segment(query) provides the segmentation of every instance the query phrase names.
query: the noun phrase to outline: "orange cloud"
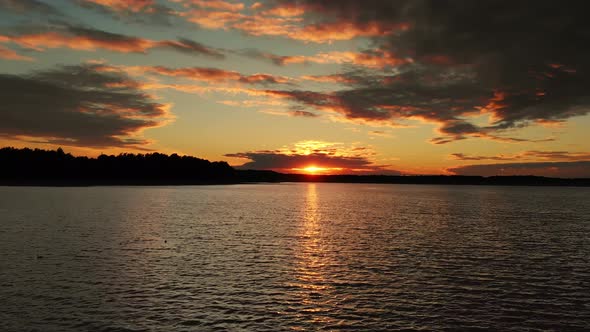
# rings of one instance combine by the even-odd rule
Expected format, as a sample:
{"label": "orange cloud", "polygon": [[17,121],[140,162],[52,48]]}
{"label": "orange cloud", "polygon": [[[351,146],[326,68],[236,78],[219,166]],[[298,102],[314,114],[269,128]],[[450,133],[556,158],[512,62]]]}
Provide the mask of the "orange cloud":
{"label": "orange cloud", "polygon": [[38,51],[55,48],[68,48],[76,50],[93,51],[99,49],[103,49],[116,52],[127,53],[145,53],[149,50],[155,48],[162,48],[175,50],[180,52],[204,55],[219,58],[223,58],[224,54],[219,50],[211,48],[194,41],[187,39],[157,41],[98,30],[74,26],[65,26],[56,31],[18,35],[0,35],[0,43],[7,43],[11,42],[20,46]]}
{"label": "orange cloud", "polygon": [[246,17],[245,15],[238,13],[230,11],[217,11],[194,10],[187,12],[179,15],[186,17],[188,21],[199,25],[205,28],[212,29],[222,29],[226,28],[231,24],[236,22]]}
{"label": "orange cloud", "polygon": [[299,5],[292,3],[285,3],[280,5],[264,11],[264,12],[260,13],[265,16],[270,16],[291,17],[302,16],[305,12],[304,6]]}
{"label": "orange cloud", "polygon": [[302,19],[297,18],[281,17],[251,16],[247,16],[242,20],[231,25],[231,28],[242,31],[247,34],[255,36],[266,36],[289,37],[294,33],[292,32],[301,28],[297,26]]}
{"label": "orange cloud", "polygon": [[[189,21],[209,29],[234,29],[242,31],[247,34],[257,36],[279,36],[306,42],[323,43],[334,41],[349,40],[359,37],[372,37],[388,35],[398,31],[405,31],[409,28],[408,24],[390,23],[386,24],[382,22],[370,21],[362,24],[341,20],[333,22],[325,22],[305,25],[302,17],[305,13],[305,7],[292,4],[284,4],[250,15],[239,12],[245,7],[223,2],[195,0],[190,2],[195,4],[200,8],[179,15],[183,16]],[[251,9],[255,10],[263,6],[254,4]]]}
{"label": "orange cloud", "polygon": [[40,51],[42,51],[47,48],[68,48],[78,50],[89,50],[104,49],[112,51],[127,53],[143,53],[150,48],[154,47],[156,43],[152,41],[144,39],[131,37],[116,39],[101,39],[90,36],[84,36],[68,35],[55,32],[45,32],[47,33],[32,34],[17,36],[0,36],[3,39],[14,43],[20,46]]}
{"label": "orange cloud", "polygon": [[344,75],[335,74],[333,75],[305,75],[300,77],[301,79],[323,83],[352,83],[357,82],[352,78],[348,77]]}
{"label": "orange cloud", "polygon": [[7,48],[0,45],[0,58],[9,60],[28,61],[33,61],[34,59],[30,57],[24,56],[17,53],[13,50]]}
{"label": "orange cloud", "polygon": [[147,67],[138,67],[145,71],[167,76],[182,77],[188,78],[193,80],[206,81],[215,81],[238,80],[242,77],[238,72],[212,68],[201,68],[197,67],[185,68],[171,68],[160,66],[155,66],[151,67],[145,66]]}
{"label": "orange cloud", "polygon": [[475,107],[482,112],[488,112],[492,114],[494,120],[499,120],[498,111],[508,107],[508,104],[504,103],[507,94],[503,91],[495,90],[493,97],[489,99],[488,103],[482,107]]}
{"label": "orange cloud", "polygon": [[371,37],[382,36],[390,34],[397,30],[406,31],[410,26],[406,24],[398,24],[385,26],[376,22],[369,22],[363,25],[356,24],[351,22],[341,21],[341,22],[317,24],[313,25],[309,25],[288,34],[289,38],[310,42],[321,43],[339,40],[349,40],[358,37]]}
{"label": "orange cloud", "polygon": [[412,63],[414,59],[408,58],[401,58],[390,52],[379,50],[374,50],[367,52],[336,51],[328,52],[323,52],[313,55],[305,56],[301,55],[289,56],[282,56],[269,53],[259,52],[254,52],[245,55],[269,60],[278,65],[299,64],[315,63],[320,64],[350,64],[374,68],[393,67],[405,64]]}
{"label": "orange cloud", "polygon": [[397,25],[394,27],[385,27],[374,22],[361,26],[346,22],[324,23],[305,26],[301,24],[301,18],[293,17],[242,16],[240,21],[230,25],[231,28],[237,29],[254,36],[280,36],[292,39],[306,42],[323,43],[334,41],[349,40],[358,37],[370,37],[387,35],[398,29],[407,29],[405,25]]}

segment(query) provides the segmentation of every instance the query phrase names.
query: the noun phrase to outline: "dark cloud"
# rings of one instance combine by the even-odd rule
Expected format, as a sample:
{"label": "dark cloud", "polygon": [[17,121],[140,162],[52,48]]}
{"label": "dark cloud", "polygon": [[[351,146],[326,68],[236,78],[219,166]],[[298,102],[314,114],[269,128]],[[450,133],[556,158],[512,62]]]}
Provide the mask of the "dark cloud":
{"label": "dark cloud", "polygon": [[[345,116],[352,119],[398,119],[417,118],[438,123],[441,135],[433,142],[440,143],[471,137],[510,139],[503,136],[535,123],[564,121],[572,117],[590,113],[590,45],[587,41],[590,34],[590,27],[587,23],[586,3],[582,1],[565,2],[512,0],[482,1],[460,0],[447,1],[431,0],[420,1],[406,0],[395,1],[383,0],[358,1],[354,0],[332,1],[303,0],[299,1],[275,1],[284,4],[295,3],[306,9],[307,18],[314,21],[344,21],[361,28],[371,23],[384,27],[404,23],[408,29],[373,38],[375,49],[411,61],[399,65],[395,70],[365,71],[366,80],[361,80],[349,89],[334,92],[332,100]],[[290,91],[291,98],[312,107],[323,107],[307,100],[305,92]],[[470,118],[483,113],[492,115],[493,122],[483,126],[476,125]],[[281,58],[270,59],[281,64]]]}
{"label": "dark cloud", "polygon": [[450,155],[452,156],[451,157],[456,160],[469,161],[490,160],[499,160],[503,161],[510,160],[515,160],[520,158],[520,156],[506,156],[502,155],[494,156],[489,156],[469,155],[461,153],[454,153]]}
{"label": "dark cloud", "polygon": [[216,58],[221,59],[225,58],[224,51],[219,49],[213,48],[187,38],[179,38],[175,41],[162,41],[159,43],[161,47],[165,47],[169,48],[185,53],[192,54],[196,53]]}
{"label": "dark cloud", "polygon": [[75,146],[92,147],[138,147],[148,142],[134,136],[143,129],[162,125],[168,117],[167,107],[157,102],[138,88],[140,84],[123,73],[110,69],[104,72],[102,64],[86,64],[77,66],[66,66],[51,70],[33,73],[26,76],[0,74],[0,134],[15,139],[35,138],[52,143]]}
{"label": "dark cloud", "polygon": [[374,165],[368,158],[361,156],[341,156],[331,153],[319,152],[307,154],[292,153],[288,154],[282,151],[268,151],[259,151],[230,154],[224,156],[229,157],[247,159],[251,161],[237,167],[241,169],[274,170],[294,173],[303,168],[312,165],[329,169],[332,169],[332,172],[359,173],[400,174],[399,172],[387,169],[383,166],[379,165]]}
{"label": "dark cloud", "polygon": [[528,151],[522,154],[526,157],[533,157],[541,159],[554,160],[570,160],[574,161],[585,160],[590,160],[590,153],[586,152],[579,152],[557,151],[541,151],[534,150]]}
{"label": "dark cloud", "polygon": [[530,175],[569,178],[590,178],[590,161],[574,161],[572,162],[538,162],[516,163],[493,164],[460,166],[447,169],[449,171],[458,175],[476,175],[485,176],[508,175]]}
{"label": "dark cloud", "polygon": [[286,56],[277,55],[272,53],[260,51],[260,50],[250,48],[248,49],[237,50],[233,52],[242,56],[249,57],[255,59],[267,60],[276,65],[279,66],[285,65],[286,60],[290,57]]}
{"label": "dark cloud", "polygon": [[318,117],[318,115],[314,113],[306,111],[298,110],[292,110],[287,113],[291,115],[291,116],[298,117],[308,117],[312,118],[314,117]]}
{"label": "dark cloud", "polygon": [[504,155],[506,154],[488,156],[482,155],[472,155],[460,153],[455,153],[451,154],[451,157],[456,160],[470,161],[483,160],[487,160],[508,161],[528,159],[561,161],[581,161],[590,160],[590,153],[580,152],[556,151],[545,151],[532,150],[510,155]]}

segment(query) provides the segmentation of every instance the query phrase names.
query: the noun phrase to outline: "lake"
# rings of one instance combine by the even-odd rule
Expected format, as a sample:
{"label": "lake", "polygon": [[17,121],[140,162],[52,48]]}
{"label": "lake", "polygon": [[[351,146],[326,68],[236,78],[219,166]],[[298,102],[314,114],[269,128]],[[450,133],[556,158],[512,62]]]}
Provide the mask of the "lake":
{"label": "lake", "polygon": [[510,187],[286,183],[218,186],[53,188],[47,187],[0,187],[0,331],[393,331],[490,330],[515,331],[573,331],[590,329],[590,188],[550,187]]}

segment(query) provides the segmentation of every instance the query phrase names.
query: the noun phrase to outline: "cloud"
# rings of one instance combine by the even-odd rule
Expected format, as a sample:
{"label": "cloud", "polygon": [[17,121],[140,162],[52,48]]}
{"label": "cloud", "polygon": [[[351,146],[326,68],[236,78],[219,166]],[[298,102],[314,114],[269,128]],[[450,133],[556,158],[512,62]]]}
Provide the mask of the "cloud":
{"label": "cloud", "polygon": [[332,156],[320,153],[314,153],[307,155],[292,154],[288,155],[273,151],[256,151],[244,153],[228,154],[225,157],[230,157],[247,159],[252,160],[238,167],[244,169],[267,169],[289,171],[298,168],[302,169],[310,165],[321,165],[321,167],[331,169],[366,168],[371,164],[366,158],[360,157],[354,157]]}
{"label": "cloud", "polygon": [[265,98],[263,99],[241,100],[225,100],[219,101],[219,103],[230,106],[243,107],[249,107],[272,106],[283,106],[286,104],[279,100],[273,99]]}
{"label": "cloud", "polygon": [[167,6],[160,4],[153,0],[73,0],[81,7],[97,11],[115,18],[130,22],[149,24],[155,24],[170,25],[172,20],[179,15],[174,10]]}
{"label": "cloud", "polygon": [[80,3],[92,4],[110,8],[117,11],[127,11],[135,13],[145,11],[145,10],[154,6],[155,2],[154,0],[78,0],[79,4]]}
{"label": "cloud", "polygon": [[215,68],[195,67],[172,68],[161,66],[146,66],[144,67],[138,67],[137,69],[148,72],[156,73],[161,75],[173,77],[181,77],[199,81],[212,82],[218,82],[231,81],[248,84],[268,85],[271,84],[290,84],[291,80],[287,77],[270,75],[261,73],[249,75],[245,75],[238,72]]}
{"label": "cloud", "polygon": [[399,172],[387,168],[387,165],[376,165],[371,159],[374,154],[370,148],[366,147],[350,146],[346,146],[340,143],[336,143],[320,141],[301,141],[291,146],[287,146],[276,150],[264,150],[239,153],[226,154],[227,157],[251,160],[238,167],[242,169],[263,169],[291,173],[299,173],[304,172],[306,167],[313,166],[328,173],[365,174],[400,174]]}
{"label": "cloud", "polygon": [[246,7],[243,3],[223,1],[221,0],[171,0],[174,2],[183,3],[185,7],[194,7],[210,9],[214,9],[216,10],[238,12],[244,9]]}
{"label": "cloud", "polygon": [[317,82],[322,83],[331,83],[344,84],[353,83],[355,82],[354,78],[352,78],[347,76],[336,74],[332,74],[334,75],[305,75],[300,77],[300,79]]}
{"label": "cloud", "polygon": [[[439,135],[431,141],[438,144],[471,138],[480,138],[516,142],[527,141],[522,137],[511,137],[523,128],[532,125],[563,123],[573,117],[587,115],[590,111],[590,96],[587,91],[590,81],[590,46],[585,40],[590,31],[582,2],[564,4],[553,1],[536,1],[533,6],[529,1],[489,1],[484,3],[465,0],[447,2],[435,0],[417,1],[406,0],[394,1],[321,1],[303,0],[296,3],[306,9],[302,24],[328,25],[337,22],[360,29],[370,26],[381,28],[400,26],[390,33],[372,35],[372,51],[395,55],[395,59],[403,59],[391,68],[354,73],[360,80],[345,89],[331,92],[332,109],[338,109],[350,119],[388,119],[392,121],[421,120],[437,124]],[[317,104],[307,99],[302,91],[288,91],[294,100],[309,107],[326,108],[326,99]],[[290,60],[281,57],[266,56],[270,60],[281,65]],[[479,120],[483,114],[489,116],[490,122],[483,125]],[[279,5],[293,4],[293,1],[274,1]]]}
{"label": "cloud", "polygon": [[450,155],[452,159],[456,160],[467,161],[491,160],[502,160],[500,161],[513,160],[519,159],[522,157],[520,156],[507,156],[503,155],[493,156],[489,156],[469,155],[461,153],[454,153]]}
{"label": "cloud", "polygon": [[[285,4],[278,5],[271,8],[266,9],[261,12],[261,15],[268,16],[291,17],[301,16],[305,14],[305,9],[301,6],[296,3],[283,3]],[[260,4],[259,9],[263,5],[259,3]],[[251,9],[257,9],[256,7]]]}
{"label": "cloud", "polygon": [[366,22],[362,24],[354,24],[345,20],[337,20],[303,24],[306,11],[306,7],[291,3],[280,4],[271,8],[263,5],[250,7],[251,13],[245,13],[243,4],[220,1],[212,1],[193,0],[184,2],[186,6],[192,10],[179,14],[189,21],[205,28],[212,29],[230,29],[242,31],[246,34],[256,36],[277,36],[305,42],[322,43],[345,40],[349,40],[359,37],[368,37],[383,36],[408,29],[406,23],[386,23]]}
{"label": "cloud", "polygon": [[370,68],[379,68],[394,67],[414,61],[408,58],[400,58],[389,52],[385,52],[381,50],[368,50],[364,52],[337,51],[323,52],[313,55],[300,55],[284,56],[252,49],[244,49],[246,50],[236,51],[237,54],[257,59],[269,61],[274,64],[280,66],[295,64],[309,64],[313,63],[320,64],[345,64],[369,67]]}
{"label": "cloud", "polygon": [[361,25],[343,21],[338,22],[333,22],[318,24],[308,25],[287,34],[288,38],[309,42],[322,43],[341,40],[350,40],[359,37],[371,37],[388,35],[397,30],[405,30],[408,28],[404,23],[399,25],[395,24],[385,26],[371,22]]}
{"label": "cloud", "polygon": [[392,136],[391,134],[385,131],[379,130],[373,130],[368,132],[369,135],[372,136],[378,137],[391,138]]}
{"label": "cloud", "polygon": [[170,119],[169,106],[158,102],[137,88],[140,84],[121,72],[100,70],[101,64],[84,64],[84,65],[60,67],[52,70],[42,71],[23,76],[0,74],[0,81],[0,135],[14,139],[33,139],[55,144],[95,148],[116,147],[141,148],[150,142],[137,135],[144,129],[163,125]]}
{"label": "cloud", "polygon": [[314,113],[300,110],[279,111],[275,110],[262,110],[259,112],[272,115],[284,116],[295,117],[312,118],[319,117],[319,115]]}
{"label": "cloud", "polygon": [[450,155],[452,159],[465,161],[486,160],[508,161],[528,159],[529,160],[567,161],[579,161],[590,160],[590,153],[582,152],[554,151],[545,151],[531,150],[513,154],[506,155],[504,154],[492,156],[475,155],[471,155],[460,153],[454,153]]}
{"label": "cloud", "polygon": [[[20,33],[0,35],[0,43],[6,43],[10,42],[20,46],[38,51],[42,51],[48,48],[67,48],[78,50],[92,51],[98,49],[103,49],[115,52],[128,53],[145,53],[152,49],[168,49],[190,54],[207,56],[217,58],[223,58],[224,56],[220,50],[214,49],[188,39],[168,40],[157,41],[115,33],[105,31],[86,27],[71,25],[61,25],[57,26],[53,26],[51,30],[42,32],[40,31],[28,32],[20,31]],[[31,27],[25,30],[41,30],[43,29]]]}
{"label": "cloud", "polygon": [[10,49],[2,46],[0,44],[0,58],[8,60],[29,61],[33,61],[33,58],[26,56],[21,55]]}
{"label": "cloud", "polygon": [[165,48],[169,48],[183,53],[192,54],[199,54],[215,58],[221,59],[225,58],[224,52],[221,50],[207,46],[198,42],[185,38],[178,38],[178,40],[167,40],[161,41],[157,43],[157,47]]}
{"label": "cloud", "polygon": [[0,0],[0,8],[20,13],[21,14],[27,14],[36,13],[45,15],[58,16],[64,15],[58,10],[54,7],[44,2],[36,0]]}
{"label": "cloud", "polygon": [[318,117],[318,115],[314,113],[300,110],[292,110],[288,112],[291,116],[298,117],[309,117],[313,118],[314,117]]}
{"label": "cloud", "polygon": [[506,176],[511,175],[529,175],[568,178],[590,178],[590,161],[574,161],[570,162],[537,162],[515,163],[494,164],[474,165],[460,166],[448,169],[446,170],[458,175],[470,175],[491,176],[502,175]]}

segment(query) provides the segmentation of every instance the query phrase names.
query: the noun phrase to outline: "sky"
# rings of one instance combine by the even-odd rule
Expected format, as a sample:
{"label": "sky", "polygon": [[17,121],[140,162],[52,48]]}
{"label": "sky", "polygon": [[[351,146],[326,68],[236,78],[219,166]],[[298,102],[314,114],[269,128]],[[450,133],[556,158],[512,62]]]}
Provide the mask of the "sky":
{"label": "sky", "polygon": [[58,147],[76,155],[161,152],[191,155],[210,160],[223,160],[239,168],[275,170],[290,173],[357,174],[534,175],[564,177],[590,177],[590,30],[583,1],[471,0],[384,0],[267,0],[263,1],[201,0],[0,0],[0,146],[54,149]]}

